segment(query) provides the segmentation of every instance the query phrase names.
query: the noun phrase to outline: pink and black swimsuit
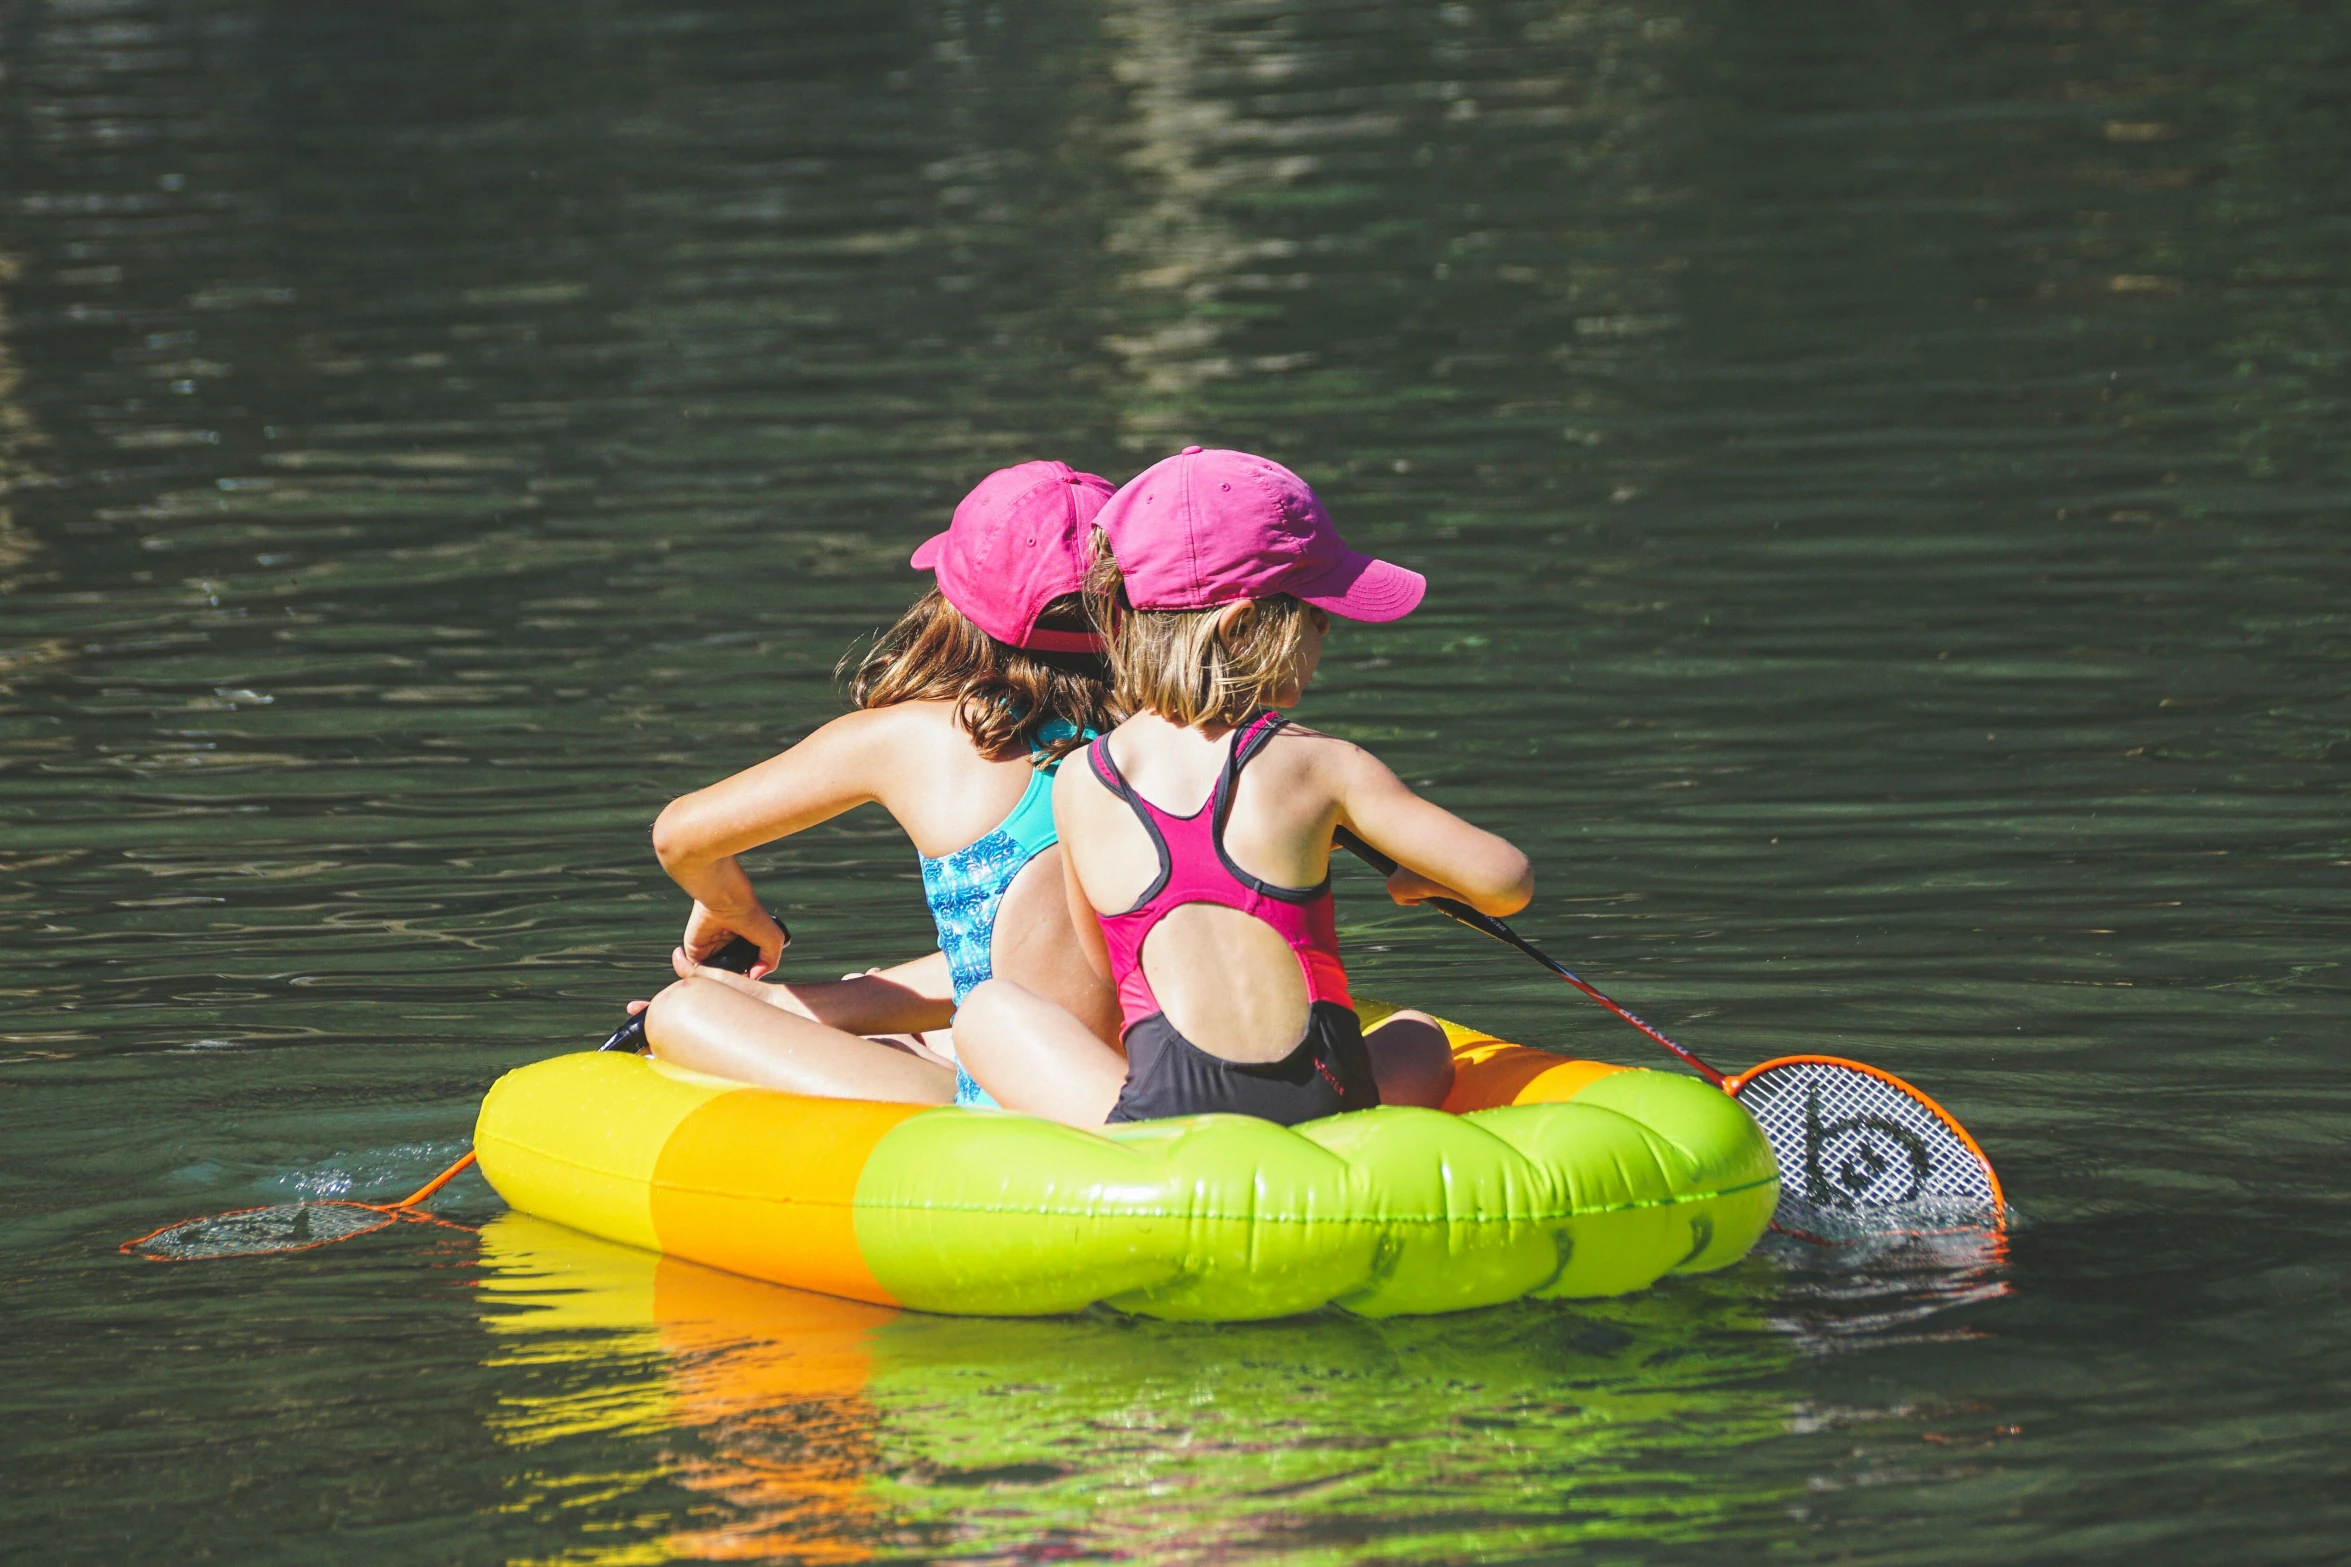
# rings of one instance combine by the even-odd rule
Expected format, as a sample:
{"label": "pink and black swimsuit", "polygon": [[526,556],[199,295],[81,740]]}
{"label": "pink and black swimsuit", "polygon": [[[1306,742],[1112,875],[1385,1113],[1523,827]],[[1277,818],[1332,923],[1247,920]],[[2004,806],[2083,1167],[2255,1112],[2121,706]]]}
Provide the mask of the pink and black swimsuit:
{"label": "pink and black swimsuit", "polygon": [[[1378,1105],[1378,1095],[1337,947],[1330,878],[1309,890],[1276,886],[1247,875],[1227,855],[1222,837],[1240,772],[1285,721],[1269,712],[1237,733],[1210,799],[1187,817],[1152,806],[1125,780],[1110,755],[1107,736],[1091,743],[1087,754],[1098,778],[1127,802],[1154,842],[1161,871],[1140,900],[1123,913],[1100,915],[1120,999],[1129,1073],[1110,1121],[1121,1122],[1214,1112],[1248,1114],[1287,1125]],[[1236,1063],[1203,1051],[1176,1031],[1153,994],[1141,964],[1144,943],[1151,930],[1174,909],[1188,903],[1208,903],[1238,910],[1264,922],[1285,939],[1300,961],[1311,1009],[1304,1037],[1287,1058],[1265,1063]]]}

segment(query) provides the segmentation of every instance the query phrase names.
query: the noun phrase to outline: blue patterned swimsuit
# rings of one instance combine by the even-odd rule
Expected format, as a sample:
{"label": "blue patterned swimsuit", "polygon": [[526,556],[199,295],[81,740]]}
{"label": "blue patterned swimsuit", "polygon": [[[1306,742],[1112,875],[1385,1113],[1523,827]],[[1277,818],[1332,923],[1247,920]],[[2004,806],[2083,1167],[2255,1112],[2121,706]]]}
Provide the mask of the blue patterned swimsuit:
{"label": "blue patterned swimsuit", "polygon": [[[937,858],[919,857],[923,884],[949,971],[958,1008],[972,989],[992,976],[992,939],[997,915],[1006,890],[1032,859],[1058,841],[1052,814],[1051,791],[1057,762],[1038,765],[1020,801],[998,826],[963,848]],[[995,1107],[997,1102],[958,1064],[957,1105]],[[1039,731],[1039,747],[1069,737],[1092,738],[1057,720]]]}

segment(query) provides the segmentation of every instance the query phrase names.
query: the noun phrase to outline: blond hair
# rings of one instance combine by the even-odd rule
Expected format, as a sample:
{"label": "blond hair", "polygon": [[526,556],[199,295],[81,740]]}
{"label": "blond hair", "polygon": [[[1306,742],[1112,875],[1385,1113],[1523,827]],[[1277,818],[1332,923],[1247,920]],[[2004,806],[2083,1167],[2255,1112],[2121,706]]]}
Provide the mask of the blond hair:
{"label": "blond hair", "polygon": [[1295,697],[1311,610],[1286,593],[1239,601],[1245,608],[1228,624],[1219,624],[1230,605],[1193,610],[1135,610],[1126,599],[1123,576],[1109,552],[1104,533],[1093,535],[1094,557],[1086,585],[1086,605],[1104,639],[1112,675],[1112,707],[1120,719],[1145,710],[1189,728],[1217,722],[1236,726],[1261,709]]}
{"label": "blond hair", "polygon": [[[915,700],[952,701],[957,722],[983,757],[999,761],[1037,749],[1056,759],[1082,743],[1082,735],[1110,728],[1110,671],[1102,655],[1022,649],[991,637],[961,613],[934,586],[860,657],[850,683],[850,697],[859,708],[877,708]],[[1037,619],[1041,629],[1090,630],[1081,597],[1067,594],[1048,603]],[[1079,733],[1040,746],[1039,731],[1058,719]]]}

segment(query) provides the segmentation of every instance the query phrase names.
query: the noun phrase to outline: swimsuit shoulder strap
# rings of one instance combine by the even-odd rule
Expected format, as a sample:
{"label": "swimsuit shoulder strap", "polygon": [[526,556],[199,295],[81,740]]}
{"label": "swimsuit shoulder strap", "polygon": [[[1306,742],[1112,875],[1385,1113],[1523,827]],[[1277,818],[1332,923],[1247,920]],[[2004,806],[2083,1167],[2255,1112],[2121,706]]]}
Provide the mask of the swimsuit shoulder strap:
{"label": "swimsuit shoulder strap", "polygon": [[1311,888],[1290,888],[1267,882],[1251,875],[1234,862],[1225,845],[1224,832],[1241,770],[1288,721],[1279,712],[1268,712],[1245,727],[1237,736],[1217,784],[1214,800],[1212,839],[1217,856],[1224,869],[1242,885],[1269,898],[1288,903],[1308,903],[1328,895],[1333,882],[1326,864],[1326,876]]}
{"label": "swimsuit shoulder strap", "polygon": [[1019,846],[1023,852],[1021,863],[1058,841],[1052,810],[1052,797],[1055,768],[1040,765],[1033,771],[1023,795],[996,830]]}
{"label": "swimsuit shoulder strap", "polygon": [[1031,742],[1030,757],[1039,772],[1049,777],[1056,773],[1062,757],[1048,757],[1048,747],[1067,740],[1092,741],[1097,738],[1097,731],[1080,728],[1064,719],[1054,719],[1041,726]]}
{"label": "swimsuit shoulder strap", "polygon": [[1024,850],[1023,862],[1058,842],[1052,811],[1053,782],[1062,758],[1047,755],[1048,746],[1063,739],[1093,739],[1093,731],[1081,731],[1065,721],[1055,720],[1042,727],[1031,749],[1032,774],[1022,797],[997,830],[1010,838]]}
{"label": "swimsuit shoulder strap", "polygon": [[1132,803],[1136,800],[1134,792],[1110,754],[1108,746],[1109,736],[1105,734],[1094,738],[1086,748],[1088,759],[1098,779],[1107,787]]}
{"label": "swimsuit shoulder strap", "polygon": [[1270,711],[1247,723],[1234,735],[1215,786],[1213,818],[1215,835],[1220,843],[1240,772],[1286,722],[1281,714]]}
{"label": "swimsuit shoulder strap", "polygon": [[1124,800],[1151,840],[1158,862],[1158,871],[1147,889],[1123,914],[1132,914],[1145,909],[1165,891],[1173,874],[1173,860],[1155,808],[1151,807],[1124,777],[1110,753],[1107,733],[1092,740],[1085,751],[1098,780]]}
{"label": "swimsuit shoulder strap", "polygon": [[1281,713],[1269,711],[1247,725],[1236,741],[1227,764],[1227,774],[1235,776],[1288,721]]}
{"label": "swimsuit shoulder strap", "polygon": [[1215,830],[1220,841],[1225,820],[1231,807],[1233,793],[1241,771],[1287,721],[1279,712],[1267,712],[1243,727],[1234,737],[1215,788]]}

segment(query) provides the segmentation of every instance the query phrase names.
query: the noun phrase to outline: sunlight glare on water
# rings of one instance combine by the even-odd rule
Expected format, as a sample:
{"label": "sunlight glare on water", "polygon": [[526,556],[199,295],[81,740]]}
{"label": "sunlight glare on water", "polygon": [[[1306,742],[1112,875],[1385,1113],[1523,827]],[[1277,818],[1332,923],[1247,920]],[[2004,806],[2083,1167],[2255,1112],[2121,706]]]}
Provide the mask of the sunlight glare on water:
{"label": "sunlight glare on water", "polygon": [[[7,1554],[47,1562],[565,1562],[1123,1557],[1152,1561],[2335,1561],[2349,1517],[2342,950],[2351,857],[2345,241],[2351,18],[2323,7],[2242,3],[1843,7],[1690,3],[807,5],[0,0],[0,1399]],[[505,1068],[596,1043],[659,978],[683,913],[645,838],[664,800],[772,752],[839,710],[834,663],[914,595],[905,556],[989,468],[1047,454],[1118,479],[1190,441],[1265,451],[1314,481],[1351,539],[1430,575],[1422,613],[1338,632],[1302,711],[1535,856],[1525,934],[1728,1072],[1798,1052],[1860,1057],[1931,1091],[1998,1161],[2015,1228],[1829,1246],[1781,1235],[1737,1267],[1623,1300],[1380,1323],[1336,1315],[1249,1326],[931,1319],[766,1289],[510,1215],[471,1174],[434,1203],[482,1234],[416,1223],[298,1255],[160,1267],[114,1247],[180,1217],[314,1198],[392,1201],[463,1153],[480,1093]],[[1386,902],[1343,867],[1340,914],[1356,987],[1558,1050],[1655,1065],[1649,1046],[1508,950]],[[753,857],[805,975],[912,957],[931,942],[911,848],[867,811]]]}

